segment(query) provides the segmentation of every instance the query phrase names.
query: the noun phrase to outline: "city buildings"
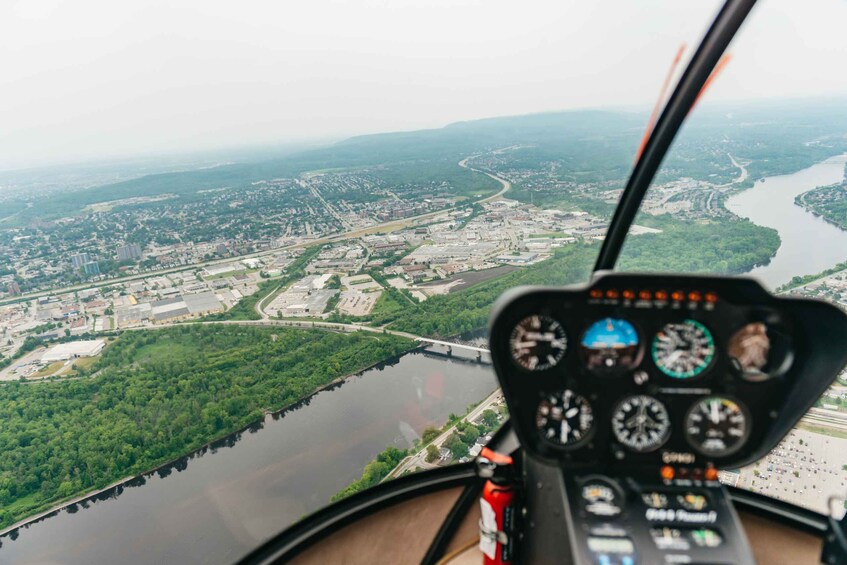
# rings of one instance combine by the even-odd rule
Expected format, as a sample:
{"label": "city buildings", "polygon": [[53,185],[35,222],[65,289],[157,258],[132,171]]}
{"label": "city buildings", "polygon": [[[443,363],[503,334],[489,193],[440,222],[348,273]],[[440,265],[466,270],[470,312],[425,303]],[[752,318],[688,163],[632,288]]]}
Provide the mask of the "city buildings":
{"label": "city buildings", "polygon": [[117,248],[117,261],[137,260],[142,258],[142,251],[141,247],[137,244],[134,243]]}

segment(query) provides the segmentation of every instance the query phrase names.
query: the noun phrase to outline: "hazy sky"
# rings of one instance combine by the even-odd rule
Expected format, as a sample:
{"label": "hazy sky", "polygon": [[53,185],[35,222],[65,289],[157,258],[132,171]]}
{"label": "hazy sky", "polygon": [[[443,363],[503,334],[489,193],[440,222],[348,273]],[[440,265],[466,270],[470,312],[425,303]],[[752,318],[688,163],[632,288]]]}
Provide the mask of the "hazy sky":
{"label": "hazy sky", "polygon": [[[580,107],[652,104],[677,46],[685,40],[692,49],[719,6],[713,0],[590,0],[541,2],[532,0],[349,1],[317,0],[144,0],[2,0],[0,12],[0,169],[110,156],[344,136],[362,133],[440,126],[458,120]],[[846,53],[847,0],[762,0],[733,50],[733,61],[709,93],[708,100],[847,92]]]}

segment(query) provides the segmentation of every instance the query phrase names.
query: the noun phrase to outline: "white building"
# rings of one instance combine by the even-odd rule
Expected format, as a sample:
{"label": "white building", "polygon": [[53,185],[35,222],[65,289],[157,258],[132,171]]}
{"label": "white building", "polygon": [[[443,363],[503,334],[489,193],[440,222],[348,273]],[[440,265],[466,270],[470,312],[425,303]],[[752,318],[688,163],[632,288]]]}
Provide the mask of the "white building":
{"label": "white building", "polygon": [[51,362],[67,360],[82,357],[90,357],[99,354],[105,346],[105,340],[99,339],[97,340],[91,340],[79,341],[57,344],[44,353],[41,359],[42,362],[51,363]]}

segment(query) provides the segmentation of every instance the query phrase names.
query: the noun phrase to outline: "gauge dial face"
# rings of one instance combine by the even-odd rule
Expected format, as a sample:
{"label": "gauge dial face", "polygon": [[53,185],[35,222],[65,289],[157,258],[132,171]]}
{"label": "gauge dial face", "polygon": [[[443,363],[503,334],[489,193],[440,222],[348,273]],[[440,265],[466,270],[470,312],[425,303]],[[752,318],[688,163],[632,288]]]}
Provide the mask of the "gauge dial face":
{"label": "gauge dial face", "polygon": [[705,495],[692,492],[685,492],[687,493],[677,495],[677,503],[685,509],[693,511],[702,511],[709,508],[708,498]]}
{"label": "gauge dial face", "polygon": [[763,377],[765,374],[771,348],[771,344],[766,325],[761,322],[753,322],[739,329],[730,340],[727,347],[727,353],[737,364],[743,375],[750,377]]}
{"label": "gauge dial face", "polygon": [[626,320],[614,318],[605,318],[593,323],[585,332],[580,343],[582,353],[588,369],[599,372],[633,368],[638,364],[639,336],[634,326]]}
{"label": "gauge dial face", "polygon": [[641,453],[653,451],[663,445],[670,435],[671,428],[669,416],[665,406],[658,400],[648,395],[635,395],[626,398],[619,402],[612,415],[612,429],[616,438],[621,444],[634,451]]}
{"label": "gauge dial face", "polygon": [[581,495],[585,511],[593,515],[600,516],[614,516],[620,514],[622,510],[620,496],[617,489],[605,481],[600,479],[590,480],[582,486]]}
{"label": "gauge dial face", "polygon": [[509,343],[510,350],[513,360],[522,368],[532,371],[540,371],[552,368],[561,360],[567,350],[567,339],[565,331],[559,322],[549,317],[541,315],[533,315],[525,318],[518,323],[511,333]]}
{"label": "gauge dial face", "polygon": [[695,403],[689,410],[685,419],[685,435],[691,445],[698,451],[706,456],[720,457],[732,454],[739,450],[745,443],[749,435],[748,417],[746,409],[739,403],[724,397],[712,396],[703,399]]}
{"label": "gauge dial face", "polygon": [[582,443],[588,439],[593,426],[593,414],[591,406],[586,399],[570,390],[567,389],[563,391],[547,395],[539,403],[536,414],[536,425],[541,436],[546,440],[556,445],[572,447]]}
{"label": "gauge dial face", "polygon": [[670,377],[681,379],[696,377],[708,368],[714,358],[715,350],[715,343],[710,331],[702,324],[691,319],[678,323],[668,323],[654,338],[651,351],[653,360],[658,369]]}
{"label": "gauge dial face", "polygon": [[647,507],[658,509],[663,509],[668,507],[668,498],[666,494],[656,491],[652,491],[648,492],[642,493],[642,500]]}

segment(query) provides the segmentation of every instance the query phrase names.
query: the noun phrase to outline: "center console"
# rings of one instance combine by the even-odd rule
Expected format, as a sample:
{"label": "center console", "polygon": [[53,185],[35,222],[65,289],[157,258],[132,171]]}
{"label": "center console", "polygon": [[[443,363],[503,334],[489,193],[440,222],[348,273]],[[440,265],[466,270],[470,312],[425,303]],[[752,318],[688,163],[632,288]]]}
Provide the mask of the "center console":
{"label": "center console", "polygon": [[847,350],[841,341],[847,333],[847,315],[822,301],[773,297],[753,280],[735,278],[606,274],[579,288],[520,288],[507,293],[495,306],[490,333],[492,357],[516,433],[524,449],[521,478],[523,503],[517,542],[519,562],[635,565],[639,563],[754,563],[752,553],[720,477],[721,469],[737,469],[767,455],[827,388],[847,361]]}

